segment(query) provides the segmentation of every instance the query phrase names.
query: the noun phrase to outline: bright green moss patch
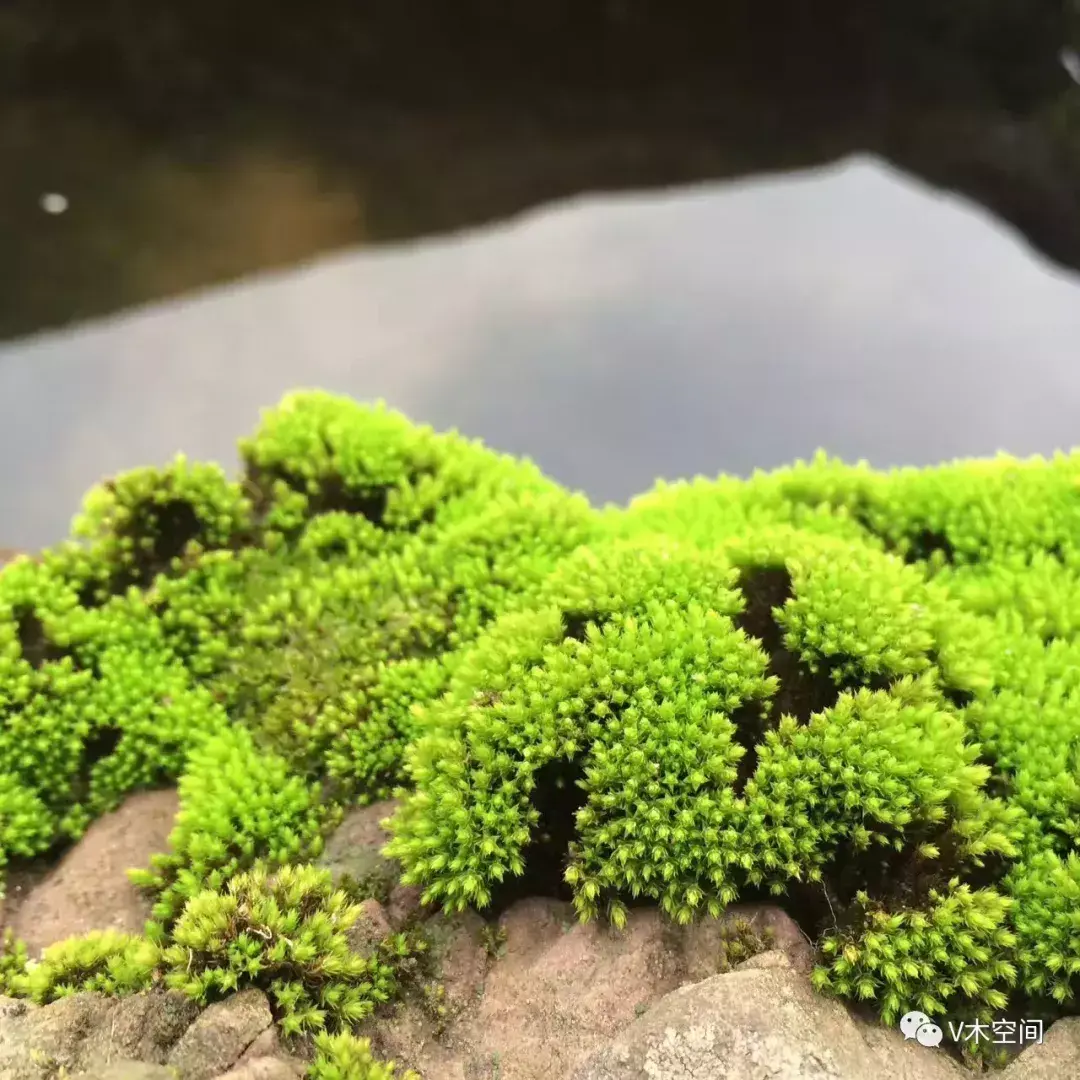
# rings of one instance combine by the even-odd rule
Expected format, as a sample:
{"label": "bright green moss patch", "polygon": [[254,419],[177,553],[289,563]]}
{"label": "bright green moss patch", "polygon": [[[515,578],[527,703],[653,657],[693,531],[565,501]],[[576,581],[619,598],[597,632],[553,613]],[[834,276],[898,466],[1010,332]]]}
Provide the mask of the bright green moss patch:
{"label": "bright green moss patch", "polygon": [[99,991],[110,995],[121,996],[146,989],[152,984],[160,957],[158,949],[150,942],[141,937],[109,930],[93,932],[59,942],[46,949],[40,961],[26,968],[25,973],[11,977],[11,984],[18,993],[42,1005],[82,991]]}
{"label": "bright green moss patch", "polygon": [[0,571],[0,864],[57,850],[134,789],[178,783],[182,806],[167,850],[132,875],[156,904],[146,939],[80,938],[26,969],[13,951],[3,978],[41,1001],[86,985],[120,993],[162,979],[205,1001],[247,984],[265,988],[287,1032],[322,1032],[314,1076],[390,1077],[349,1029],[396,993],[395,970],[412,947],[401,939],[369,958],[344,947],[353,902],[307,866],[345,809],[400,792],[388,850],[430,904],[496,908],[527,892],[568,896],[582,917],[624,922],[631,904],[654,903],[677,922],[721,913],[731,901],[775,897],[819,946],[818,987],[871,1004],[889,1020],[914,1007],[934,1015],[971,1016],[1007,1009],[1080,1012],[1080,455],[977,461],[883,472],[822,457],[770,473],[659,485],[624,508],[595,509],[525,463],[350,400],[312,391],[288,396],[241,445],[243,477],[184,460],[119,476],[88,496],[76,540]]}
{"label": "bright green moss patch", "polygon": [[342,891],[333,891],[329,872],[307,865],[283,867],[271,875],[261,868],[232,877],[224,890],[208,889],[191,898],[170,934],[172,943],[162,952],[166,986],[182,990],[202,1005],[253,984],[266,991],[287,1035],[346,1029],[369,1016],[378,1005],[388,1002],[395,988],[394,961],[408,957],[412,946],[404,936],[396,936],[381,944],[377,955],[364,956],[350,949],[346,934],[361,913]]}
{"label": "bright green moss patch", "polygon": [[420,1080],[420,1076],[411,1069],[399,1074],[394,1063],[377,1061],[371,1053],[370,1041],[345,1033],[334,1035],[320,1033],[315,1040],[317,1056],[307,1074],[311,1080]]}

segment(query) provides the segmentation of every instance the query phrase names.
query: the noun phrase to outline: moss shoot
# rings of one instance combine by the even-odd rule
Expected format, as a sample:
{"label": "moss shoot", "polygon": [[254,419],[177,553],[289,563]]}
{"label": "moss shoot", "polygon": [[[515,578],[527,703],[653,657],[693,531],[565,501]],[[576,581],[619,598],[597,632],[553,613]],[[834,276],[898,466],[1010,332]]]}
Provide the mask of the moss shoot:
{"label": "moss shoot", "polygon": [[70,541],[0,569],[0,865],[52,854],[135,789],[175,783],[182,802],[168,850],[132,874],[156,905],[144,937],[98,934],[60,944],[36,962],[7,942],[2,979],[15,992],[42,1001],[85,987],[123,994],[163,980],[204,1002],[244,984],[265,985],[284,1031],[319,1036],[314,1077],[392,1077],[351,1029],[395,994],[395,965],[412,946],[392,940],[374,957],[356,957],[344,943],[352,903],[308,864],[347,808],[398,794],[387,852],[432,906],[494,908],[528,892],[570,897],[581,918],[624,923],[631,904],[656,903],[674,922],[719,915],[733,901],[775,897],[817,944],[819,989],[872,1005],[888,1023],[910,1009],[971,1016],[1011,1009],[1080,1014],[1080,454],[954,462],[933,469],[878,471],[821,456],[774,472],[658,485],[623,508],[596,509],[525,462],[414,424],[391,410],[312,391],[288,395],[241,444],[243,476],[184,460],[116,477],[89,494]]}

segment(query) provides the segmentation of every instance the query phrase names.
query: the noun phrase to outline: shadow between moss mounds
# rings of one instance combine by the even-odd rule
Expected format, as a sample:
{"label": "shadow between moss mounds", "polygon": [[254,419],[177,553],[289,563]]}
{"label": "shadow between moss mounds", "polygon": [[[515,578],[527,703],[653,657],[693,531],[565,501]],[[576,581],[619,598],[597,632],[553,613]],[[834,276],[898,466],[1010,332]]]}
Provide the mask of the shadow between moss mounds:
{"label": "shadow between moss mounds", "polygon": [[[652,188],[817,166],[854,152],[875,153],[931,183],[960,192],[989,207],[1058,264],[1080,269],[1080,90],[1059,60],[1062,48],[1080,40],[1069,5],[1051,0],[999,0],[985,5],[914,0],[868,5],[848,0],[823,12],[799,1],[662,4],[657,0],[558,1],[509,7],[494,0],[321,2],[306,8],[239,0],[220,5],[201,0],[165,11],[123,0],[93,10],[72,0],[13,0],[0,15],[0,147],[17,166],[0,179],[0,224],[7,236],[0,267],[9,286],[0,316],[0,337],[99,313],[342,246],[393,241],[478,225],[581,192]],[[226,240],[210,204],[259,199],[264,178],[299,161],[313,176],[277,194],[295,211],[288,243],[268,243],[252,221],[230,224]],[[50,179],[67,176],[96,198],[110,223],[73,213],[43,238],[40,218],[25,211]],[[321,215],[329,190],[345,197],[329,218]],[[102,275],[101,244],[107,243],[112,270]]]}

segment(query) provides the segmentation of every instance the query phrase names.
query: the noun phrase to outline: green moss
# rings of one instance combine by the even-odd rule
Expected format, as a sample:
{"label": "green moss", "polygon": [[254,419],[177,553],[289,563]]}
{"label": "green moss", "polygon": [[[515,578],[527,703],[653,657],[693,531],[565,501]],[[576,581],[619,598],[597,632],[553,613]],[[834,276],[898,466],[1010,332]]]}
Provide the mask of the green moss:
{"label": "green moss", "polygon": [[341,1033],[336,1035],[322,1034],[316,1037],[315,1043],[317,1056],[307,1074],[310,1080],[420,1080],[419,1074],[410,1069],[398,1074],[394,1062],[379,1062],[372,1055],[370,1041],[347,1033]]}
{"label": "green moss", "polygon": [[235,876],[260,864],[271,868],[308,860],[322,852],[323,834],[341,818],[337,807],[320,803],[318,788],[291,774],[284,759],[258,751],[249,732],[238,726],[208,740],[193,752],[180,782],[180,807],[170,839],[170,853],[153,856],[151,870],[128,872],[133,882],[154,894],[155,936],[162,938],[187,901],[207,890],[221,889]]}
{"label": "green moss", "polygon": [[[818,985],[830,992],[871,1001],[889,1019],[908,1008],[972,1015],[1025,1001],[1076,1012],[1080,957],[1075,915],[1080,869],[1080,455],[964,462],[883,472],[821,456],[769,473],[658,485],[623,508],[595,509],[524,462],[413,423],[388,408],[306,391],[288,396],[241,445],[243,478],[183,460],[118,476],[89,495],[73,540],[0,569],[0,865],[55,850],[136,789],[177,782],[182,804],[167,851],[132,876],[155,900],[148,939],[86,937],[24,971],[14,951],[3,978],[40,999],[86,985],[122,992],[166,976],[203,1001],[248,981],[266,987],[288,1031],[346,1028],[390,995],[412,956],[349,959],[340,943],[357,891],[339,894],[306,868],[345,809],[398,793],[387,852],[433,905],[483,908],[520,890],[569,893],[580,917],[624,922],[629,903],[651,900],[678,923],[767,892],[789,908],[819,949]],[[326,1053],[325,1075],[384,1075],[345,1037]],[[324,947],[340,967],[328,984],[304,969]],[[306,936],[301,969],[282,970],[296,923]],[[737,935],[724,946],[734,964],[753,945]]]}
{"label": "green moss", "polygon": [[775,932],[769,927],[759,931],[751,921],[743,917],[737,918],[725,921],[720,930],[720,955],[718,959],[718,970],[723,973],[728,972],[744,961],[772,948],[775,938]]}
{"label": "green moss", "polygon": [[284,866],[272,874],[260,868],[232,877],[224,890],[207,889],[190,899],[173,928],[170,943],[162,952],[166,985],[181,990],[202,1005],[246,986],[256,985],[268,994],[285,1035],[307,1034],[348,1028],[369,1016],[379,1004],[389,1001],[395,989],[394,963],[410,953],[412,946],[402,935],[383,941],[377,955],[363,956],[350,950],[346,933],[362,912],[343,892],[333,890],[329,872],[305,866]]}
{"label": "green moss", "polygon": [[117,996],[127,995],[148,988],[153,982],[160,955],[154,944],[138,936],[109,930],[93,932],[64,940],[46,949],[40,962],[29,967],[24,975],[16,975],[12,980],[13,987],[20,993],[41,1005],[81,991],[96,991]]}
{"label": "green moss", "polygon": [[6,928],[0,943],[0,994],[11,996],[19,996],[25,988],[24,980],[27,973],[28,953],[25,943],[16,937],[11,929]]}

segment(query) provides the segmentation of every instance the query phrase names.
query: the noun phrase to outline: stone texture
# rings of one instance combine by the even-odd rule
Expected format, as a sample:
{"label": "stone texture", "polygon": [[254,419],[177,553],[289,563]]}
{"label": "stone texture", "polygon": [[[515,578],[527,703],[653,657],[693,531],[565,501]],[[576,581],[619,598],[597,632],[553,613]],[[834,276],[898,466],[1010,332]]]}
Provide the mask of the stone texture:
{"label": "stone texture", "polygon": [[122,1059],[95,1067],[91,1070],[80,1072],[72,1076],[71,1080],[179,1080],[176,1070],[168,1067],[131,1059]]}
{"label": "stone texture", "polygon": [[87,1060],[107,1060],[120,1054],[128,1058],[163,1064],[168,1053],[199,1015],[198,1005],[181,991],[169,990],[134,995],[117,1000],[109,1011],[108,1024],[99,1026],[88,1034],[83,1052]]}
{"label": "stone texture", "polygon": [[[685,965],[684,977],[695,982],[717,973],[716,958],[722,950],[722,938],[726,929],[739,919],[749,923],[755,935],[762,936],[762,942],[769,941],[765,948],[782,952],[796,970],[807,973],[814,967],[814,951],[812,945],[792,918],[780,907],[769,904],[735,904],[729,906],[720,919],[705,918],[672,932]],[[771,932],[771,941],[764,935]]]}
{"label": "stone texture", "polygon": [[[278,1059],[290,1067],[297,1076],[303,1076],[307,1069],[308,1061],[295,1056],[285,1047],[277,1025],[273,1025],[260,1034],[250,1045],[239,1060],[237,1068],[248,1063],[267,1058]],[[308,1052],[313,1052],[309,1045]]]}
{"label": "stone texture", "polygon": [[1043,1043],[1031,1046],[1024,1050],[1003,1072],[1003,1080],[1064,1080],[1080,1076],[1080,1018],[1070,1017],[1056,1022],[1047,1030]]}
{"label": "stone texture", "polygon": [[379,822],[394,812],[398,804],[393,800],[386,800],[348,812],[328,840],[317,864],[331,870],[336,884],[345,876],[369,886],[371,895],[385,901],[398,877],[399,868],[396,862],[382,856],[381,849],[391,837]]}
{"label": "stone texture", "polygon": [[599,923],[579,924],[571,904],[549,899],[526,899],[511,906],[498,921],[506,940],[495,958],[483,942],[484,923],[477,916],[431,919],[425,926],[435,938],[438,974],[451,1013],[441,1034],[420,1005],[411,1002],[391,1019],[371,1025],[369,1033],[379,1054],[419,1071],[423,1076],[449,1080],[490,1076],[494,1068],[501,1080],[545,1080],[563,1076],[580,1059],[609,1040],[643,1009],[683,982],[685,966],[678,929],[663,921],[656,909],[633,910],[622,934]]}
{"label": "stone texture", "polygon": [[24,940],[32,957],[54,942],[92,930],[113,929],[140,934],[151,911],[150,901],[127,880],[126,869],[146,866],[151,855],[167,849],[167,841],[178,807],[177,793],[171,789],[134,793],[116,810],[96,820],[77,844],[40,880],[11,897],[4,913],[5,924]]}
{"label": "stone texture", "polygon": [[75,1073],[85,1065],[84,1050],[88,1037],[96,1030],[107,1024],[116,1006],[116,1002],[91,994],[77,994],[63,999],[45,1008],[41,1008],[8,998],[0,998],[0,1075],[7,1080],[45,1080],[63,1068]]}
{"label": "stone texture", "polygon": [[377,899],[367,899],[361,905],[361,915],[349,930],[346,935],[350,948],[363,955],[367,955],[374,951],[380,941],[391,935],[393,931],[384,909]]}
{"label": "stone texture", "polygon": [[87,1071],[94,1075],[110,1062],[136,1060],[149,1065],[163,1065],[169,1051],[199,1013],[195,1004],[178,992],[153,990],[119,1000],[88,993],[68,997],[43,1007],[8,998],[0,998],[0,1076],[14,1080],[36,1080],[46,1066],[72,1072]]}
{"label": "stone texture", "polygon": [[757,957],[755,963],[674,991],[571,1073],[572,1080],[861,1080],[886,1075],[892,1080],[966,1080],[967,1071],[944,1053],[904,1041],[901,1032],[880,1028],[876,1047],[864,1038],[863,1027],[842,1004],[815,993],[803,973],[797,972],[780,952]]}
{"label": "stone texture", "polygon": [[259,1056],[245,1061],[222,1075],[218,1080],[298,1080],[304,1076],[304,1068],[302,1064],[288,1061],[269,1056]]}
{"label": "stone texture", "polygon": [[183,1035],[167,1057],[166,1064],[178,1067],[182,1080],[210,1080],[237,1064],[246,1050],[273,1022],[268,1001],[260,990],[248,989],[207,1007]]}

